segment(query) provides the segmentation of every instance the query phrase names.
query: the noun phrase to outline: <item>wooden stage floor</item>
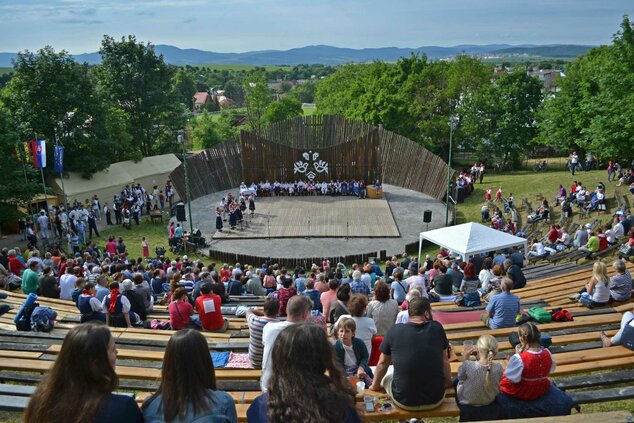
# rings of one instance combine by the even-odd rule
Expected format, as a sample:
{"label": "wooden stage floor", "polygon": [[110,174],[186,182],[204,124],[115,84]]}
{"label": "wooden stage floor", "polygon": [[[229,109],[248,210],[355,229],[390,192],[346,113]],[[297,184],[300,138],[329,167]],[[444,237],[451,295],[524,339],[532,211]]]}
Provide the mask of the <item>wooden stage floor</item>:
{"label": "wooden stage floor", "polygon": [[317,196],[313,197],[270,197],[256,199],[256,211],[254,216],[250,216],[247,209],[242,229],[239,225],[234,231],[229,229],[228,222],[224,222],[223,232],[214,232],[213,239],[276,238],[309,237],[378,237],[383,238],[401,236],[386,199],[359,199],[355,197],[342,197]]}

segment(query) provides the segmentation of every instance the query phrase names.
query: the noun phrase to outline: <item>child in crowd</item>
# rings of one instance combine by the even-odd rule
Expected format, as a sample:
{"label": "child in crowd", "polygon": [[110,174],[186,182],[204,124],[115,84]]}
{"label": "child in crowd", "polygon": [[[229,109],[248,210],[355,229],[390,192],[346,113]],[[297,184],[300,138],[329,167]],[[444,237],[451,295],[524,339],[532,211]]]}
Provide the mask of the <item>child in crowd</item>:
{"label": "child in crowd", "polygon": [[149,258],[149,244],[145,237],[142,237],[141,248],[142,246],[142,257],[145,259]]}
{"label": "child in crowd", "polygon": [[365,344],[363,341],[355,337],[356,329],[356,322],[351,318],[342,318],[337,326],[337,330],[338,338],[334,345],[335,355],[345,371],[346,376],[351,377],[357,377],[369,387],[372,383],[373,374],[368,364],[369,358],[369,353]]}
{"label": "child in crowd", "polygon": [[[459,405],[485,406],[493,403],[499,392],[499,384],[502,378],[503,372],[502,364],[492,362],[498,351],[498,344],[496,340],[493,336],[487,334],[479,337],[476,347],[472,345],[464,347],[462,356],[466,358],[458,370],[457,377],[456,399]],[[478,357],[477,362],[467,359],[472,353],[477,353]]]}

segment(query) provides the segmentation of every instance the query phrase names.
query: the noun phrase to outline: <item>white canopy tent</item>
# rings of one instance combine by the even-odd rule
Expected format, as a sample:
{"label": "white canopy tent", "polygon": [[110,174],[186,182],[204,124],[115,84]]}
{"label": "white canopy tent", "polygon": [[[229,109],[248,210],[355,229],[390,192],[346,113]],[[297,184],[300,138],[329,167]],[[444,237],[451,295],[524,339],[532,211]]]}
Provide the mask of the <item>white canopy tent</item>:
{"label": "white canopy tent", "polygon": [[419,263],[421,258],[422,243],[424,239],[461,255],[464,261],[468,261],[469,257],[478,254],[490,251],[494,251],[516,246],[523,246],[526,253],[527,240],[474,222],[470,222],[464,224],[446,227],[420,233],[419,244]]}

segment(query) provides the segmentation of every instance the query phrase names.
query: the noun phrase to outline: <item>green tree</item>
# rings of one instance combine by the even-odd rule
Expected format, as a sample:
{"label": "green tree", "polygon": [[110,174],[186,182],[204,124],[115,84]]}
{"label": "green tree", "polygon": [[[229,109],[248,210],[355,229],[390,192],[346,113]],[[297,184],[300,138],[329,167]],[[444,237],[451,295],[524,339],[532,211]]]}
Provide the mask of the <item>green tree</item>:
{"label": "green tree", "polygon": [[272,101],[271,93],[264,75],[264,71],[258,71],[245,78],[243,85],[245,96],[246,113],[248,120],[248,124],[251,130],[259,131],[265,123],[265,115],[267,108]]}
{"label": "green tree", "polygon": [[180,68],[176,73],[173,79],[173,88],[178,99],[190,110],[192,109],[193,105],[193,97],[196,92],[196,84],[194,79],[192,75],[184,70]]}
{"label": "green tree", "polygon": [[206,112],[199,115],[190,120],[189,127],[193,140],[194,145],[200,148],[209,148],[226,141],[236,138],[240,131],[232,124],[242,116],[234,110],[230,109],[221,111],[220,115],[212,115]]}
{"label": "green tree", "polygon": [[[87,176],[110,165],[110,156],[102,153],[110,148],[111,142],[104,127],[105,111],[94,89],[94,83],[88,65],[75,62],[71,56],[64,51],[57,53],[50,47],[45,47],[36,53],[27,52],[18,53],[14,66],[14,76],[2,93],[3,101],[12,116],[14,122],[18,122],[17,135],[22,140],[37,138],[49,140],[49,146],[57,139],[65,145],[65,170],[80,172]],[[49,164],[53,162],[53,148],[48,148],[47,152]]]}
{"label": "green tree", "polygon": [[578,58],[566,67],[566,76],[560,83],[560,91],[553,97],[548,99],[539,117],[540,127],[539,141],[544,144],[557,146],[562,149],[576,149],[582,152],[591,152],[596,156],[603,159],[629,159],[633,156],[631,145],[634,134],[634,87],[634,29],[627,14],[621,24],[621,29],[614,36],[612,45],[591,49],[586,55]]}
{"label": "green tree", "polygon": [[157,56],[152,45],[138,42],[133,35],[116,42],[112,37],[104,36],[100,51],[102,62],[98,70],[101,93],[111,106],[120,109],[124,114],[133,147],[140,152],[143,157],[178,150],[177,139],[177,131],[183,128],[187,115],[187,109],[176,96],[171,83],[175,71],[165,63],[162,56]]}
{"label": "green tree", "polygon": [[211,114],[205,112],[190,121],[191,133],[194,145],[205,148],[209,148],[224,141],[224,140],[218,130],[218,125]]}
{"label": "green tree", "polygon": [[290,91],[289,95],[296,99],[301,103],[312,103],[315,101],[316,89],[316,83],[312,81],[308,81],[297,85]]}
{"label": "green tree", "polygon": [[478,151],[482,157],[491,157],[496,158],[504,164],[511,162],[518,162],[530,146],[537,133],[536,118],[536,112],[542,100],[541,85],[538,79],[527,75],[524,69],[519,68],[511,72],[503,74],[494,85],[484,86],[465,109],[470,108],[469,113],[464,114],[464,131],[471,134],[476,143]]}
{"label": "green tree", "polygon": [[[22,164],[20,155],[18,151],[17,144],[21,139],[14,123],[8,110],[0,102],[0,153],[3,158],[0,162],[0,196],[0,227],[10,223],[23,216],[18,207],[27,209],[30,202],[40,189],[40,185],[36,182],[37,175],[34,169],[28,165],[25,169]],[[27,174],[27,179],[25,182],[25,170]]]}
{"label": "green tree", "polygon": [[302,106],[300,102],[297,100],[288,96],[285,96],[279,101],[271,103],[267,108],[264,117],[264,121],[268,124],[293,118],[303,114]]}

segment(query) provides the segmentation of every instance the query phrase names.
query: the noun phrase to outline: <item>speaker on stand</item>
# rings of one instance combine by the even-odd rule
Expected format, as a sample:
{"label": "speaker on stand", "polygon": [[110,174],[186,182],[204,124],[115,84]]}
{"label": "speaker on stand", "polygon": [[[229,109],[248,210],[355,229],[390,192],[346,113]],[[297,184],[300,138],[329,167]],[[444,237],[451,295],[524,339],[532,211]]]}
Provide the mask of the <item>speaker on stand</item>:
{"label": "speaker on stand", "polygon": [[426,229],[428,232],[429,224],[432,219],[432,211],[430,210],[425,210],[423,216],[423,222],[426,223]]}

